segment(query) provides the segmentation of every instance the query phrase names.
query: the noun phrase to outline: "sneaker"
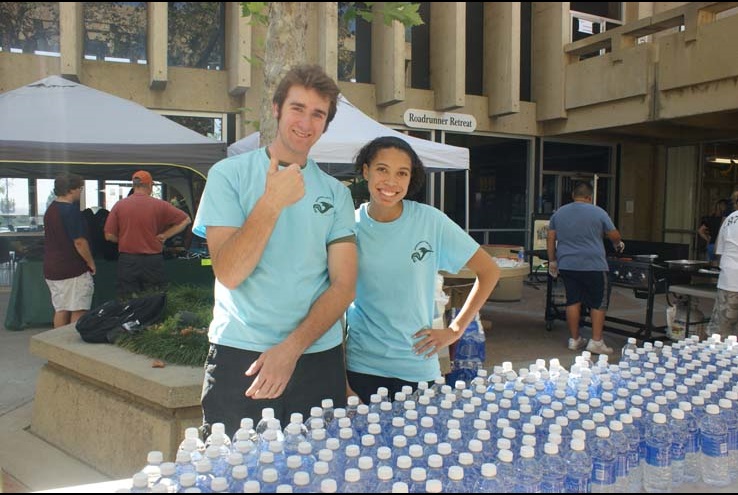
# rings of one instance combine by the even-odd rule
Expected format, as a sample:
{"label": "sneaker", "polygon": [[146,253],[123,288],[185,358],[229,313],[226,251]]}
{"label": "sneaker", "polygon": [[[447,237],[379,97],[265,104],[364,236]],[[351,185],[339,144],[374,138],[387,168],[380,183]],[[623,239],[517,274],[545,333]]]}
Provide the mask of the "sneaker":
{"label": "sneaker", "polygon": [[580,350],[580,349],[584,348],[585,345],[587,341],[583,338],[581,336],[577,339],[569,338],[568,343],[568,349],[574,351]]}
{"label": "sneaker", "polygon": [[613,349],[607,346],[604,342],[604,340],[597,341],[592,339],[589,340],[586,350],[594,354],[613,354]]}

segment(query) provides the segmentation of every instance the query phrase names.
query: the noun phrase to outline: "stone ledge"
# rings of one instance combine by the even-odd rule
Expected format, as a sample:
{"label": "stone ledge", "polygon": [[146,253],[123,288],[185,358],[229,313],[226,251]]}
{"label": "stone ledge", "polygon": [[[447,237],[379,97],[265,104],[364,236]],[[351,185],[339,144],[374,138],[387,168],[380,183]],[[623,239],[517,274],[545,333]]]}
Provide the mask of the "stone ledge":
{"label": "stone ledge", "polygon": [[72,325],[35,335],[31,340],[31,353],[48,360],[39,373],[30,430],[42,439],[113,478],[129,477],[145,465],[147,453],[152,450],[162,450],[165,459],[173,461],[186,427],[201,425],[202,418],[200,400],[203,378],[203,367],[172,366],[151,368],[151,359],[109,344],[90,344],[83,342]]}
{"label": "stone ledge", "polygon": [[152,359],[126,350],[111,344],[91,344],[83,341],[72,324],[38,334],[30,339],[30,349],[32,353],[60,367],[101,382],[116,389],[133,394],[155,404],[168,408],[199,406],[204,373],[202,367],[194,367],[175,365],[168,365],[163,368],[151,368]]}

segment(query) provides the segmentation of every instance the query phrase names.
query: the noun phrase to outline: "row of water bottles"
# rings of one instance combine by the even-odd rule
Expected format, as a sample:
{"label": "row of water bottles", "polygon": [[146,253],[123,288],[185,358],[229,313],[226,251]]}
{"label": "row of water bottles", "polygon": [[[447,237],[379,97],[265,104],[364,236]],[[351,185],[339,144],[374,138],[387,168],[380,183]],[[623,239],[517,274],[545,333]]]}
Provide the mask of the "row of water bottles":
{"label": "row of water bottles", "polygon": [[738,472],[738,421],[735,414],[738,403],[738,346],[734,337],[722,342],[715,336],[702,343],[691,338],[668,347],[660,343],[626,346],[619,364],[609,364],[605,355],[594,362],[585,350],[568,370],[555,361],[539,360],[529,367],[514,371],[510,362],[493,368],[489,374],[481,368],[470,382],[456,381],[452,387],[441,378],[434,383],[419,383],[416,390],[409,387],[391,397],[386,389],[380,388],[368,404],[361,404],[352,396],[346,408],[335,408],[329,399],[311,410],[308,419],[294,413],[284,430],[268,407],[257,424],[245,417],[233,438],[228,438],[222,425],[213,424],[211,436],[204,443],[199,440],[197,429],[188,429],[174,463],[162,463],[161,454],[153,453],[144,474],[134,476],[134,490],[207,491],[382,492],[399,491],[422,492],[579,492],[678,491],[683,483],[701,480],[716,487],[733,483]]}

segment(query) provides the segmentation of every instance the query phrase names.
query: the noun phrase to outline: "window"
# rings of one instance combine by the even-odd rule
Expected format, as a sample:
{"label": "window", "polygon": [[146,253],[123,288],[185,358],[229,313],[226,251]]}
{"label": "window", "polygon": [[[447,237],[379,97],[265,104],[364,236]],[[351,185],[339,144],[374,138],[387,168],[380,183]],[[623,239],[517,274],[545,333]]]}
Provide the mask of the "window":
{"label": "window", "polygon": [[338,2],[338,80],[343,81],[367,83],[371,82],[371,23],[357,17],[350,18],[347,14],[351,6],[348,2]]}
{"label": "window", "polygon": [[0,231],[15,231],[20,229],[27,230],[31,222],[31,215],[29,197],[29,180],[25,178],[0,178]]}
{"label": "window", "polygon": [[0,7],[0,51],[15,53],[25,53],[50,56],[59,56],[59,4],[55,2],[1,2]]}
{"label": "window", "polygon": [[168,65],[216,70],[224,70],[225,48],[225,4],[221,2],[168,2]]}
{"label": "window", "polygon": [[42,217],[45,213],[47,208],[55,200],[54,187],[54,179],[36,179],[36,211],[38,216]]}
{"label": "window", "polygon": [[163,115],[167,118],[204,136],[220,141],[225,141],[223,129],[223,117],[202,116],[182,115]]}
{"label": "window", "polygon": [[484,62],[483,58],[484,54],[483,48],[484,44],[484,2],[469,2],[466,6],[466,84],[465,93],[473,95],[483,96],[483,76]]}
{"label": "window", "polygon": [[[573,2],[570,4],[571,10],[570,14],[571,22],[571,41],[574,42],[605,31],[613,29],[622,25],[622,12],[621,3],[617,2]],[[580,56],[580,60],[603,54],[611,50],[602,49]]]}
{"label": "window", "polygon": [[[113,206],[119,201],[129,196],[132,192],[132,181],[124,181],[108,180],[104,182],[104,208],[108,210],[112,210]],[[162,187],[161,183],[154,181],[151,196],[158,199],[162,199]],[[89,203],[87,206],[92,207]]]}
{"label": "window", "polygon": [[87,60],[102,60],[110,62],[116,62],[146,64],[147,9],[146,2],[84,2],[84,55]]}
{"label": "window", "polygon": [[410,77],[406,85],[416,89],[431,89],[430,78],[430,35],[431,29],[430,6],[430,2],[421,2],[418,11],[424,24],[407,29],[406,39],[409,40],[410,49],[405,51],[410,53],[410,59],[406,61],[406,66],[408,63],[411,69],[407,71]]}

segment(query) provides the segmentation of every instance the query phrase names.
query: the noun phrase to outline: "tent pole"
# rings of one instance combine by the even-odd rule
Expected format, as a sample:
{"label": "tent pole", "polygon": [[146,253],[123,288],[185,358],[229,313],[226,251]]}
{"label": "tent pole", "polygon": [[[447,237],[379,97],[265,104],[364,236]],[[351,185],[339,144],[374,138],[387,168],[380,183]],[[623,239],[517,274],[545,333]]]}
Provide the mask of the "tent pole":
{"label": "tent pole", "polygon": [[465,205],[465,230],[469,233],[469,205],[470,195],[469,178],[470,180],[469,168],[464,171],[465,175],[465,194],[466,198]]}
{"label": "tent pole", "polygon": [[441,172],[440,183],[440,210],[445,212],[445,172]]}

